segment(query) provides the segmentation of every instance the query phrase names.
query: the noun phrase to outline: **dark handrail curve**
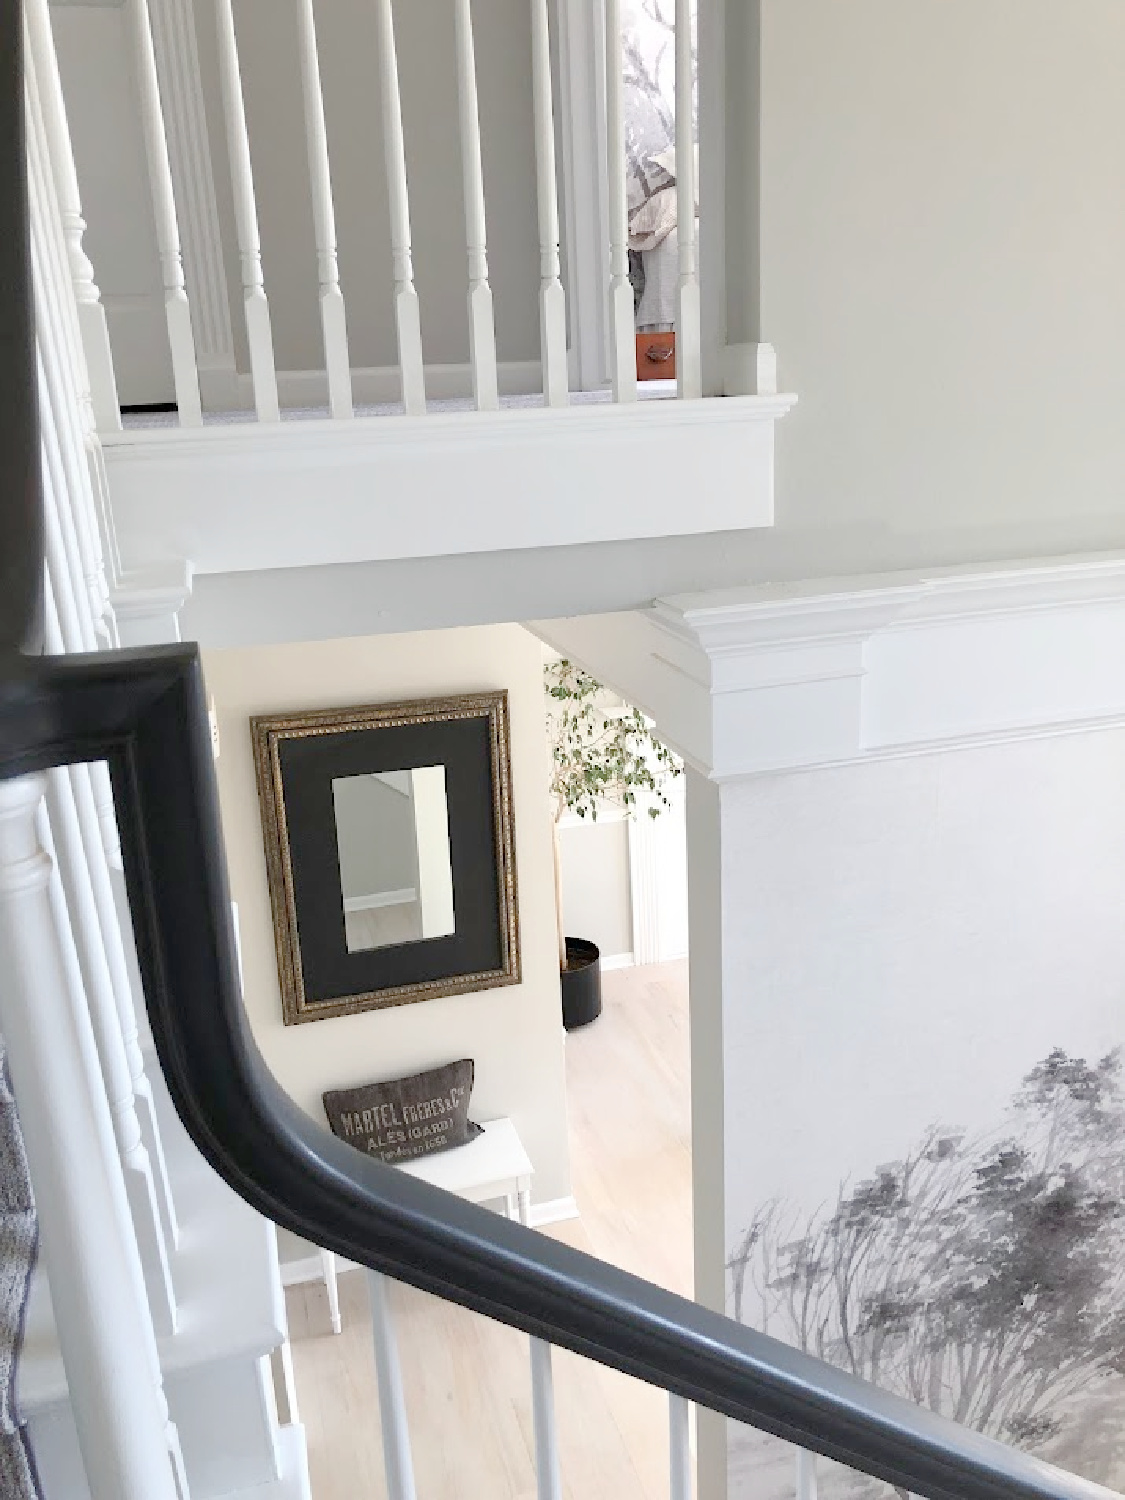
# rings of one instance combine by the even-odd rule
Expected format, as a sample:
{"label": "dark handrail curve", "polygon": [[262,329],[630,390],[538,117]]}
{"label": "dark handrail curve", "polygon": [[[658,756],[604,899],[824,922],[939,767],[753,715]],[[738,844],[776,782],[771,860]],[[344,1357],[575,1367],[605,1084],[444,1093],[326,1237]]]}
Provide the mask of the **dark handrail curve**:
{"label": "dark handrail curve", "polygon": [[0,779],[60,764],[106,758],[110,766],[140,967],[156,1049],[176,1108],[198,1149],[231,1187],[269,1219],[356,1262],[609,1366],[930,1500],[1092,1500],[1112,1493],[910,1404],[764,1335],[380,1163],[337,1140],[298,1109],[268,1071],[250,1032],[240,994],[206,704],[197,647],[176,646],[87,656],[0,658]]}

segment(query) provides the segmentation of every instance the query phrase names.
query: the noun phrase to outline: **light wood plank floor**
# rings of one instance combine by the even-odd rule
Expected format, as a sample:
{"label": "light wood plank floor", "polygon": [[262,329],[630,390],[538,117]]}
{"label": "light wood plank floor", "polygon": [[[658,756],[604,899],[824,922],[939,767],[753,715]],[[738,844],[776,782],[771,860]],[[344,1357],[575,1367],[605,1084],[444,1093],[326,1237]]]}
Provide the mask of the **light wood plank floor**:
{"label": "light wood plank floor", "polygon": [[[574,1190],[581,1218],[544,1231],[688,1296],[692,1286],[689,1060],[686,962],[609,972],[604,977],[605,1012],[594,1025],[568,1036],[566,1053]],[[408,1288],[393,1289],[419,1496],[434,1500],[531,1500],[535,1489],[527,1340],[520,1334]],[[306,1429],[314,1500],[386,1500],[365,1278],[358,1272],[340,1276],[344,1332],[333,1337],[322,1285],[291,1287],[287,1295],[300,1415]],[[668,1493],[666,1395],[566,1352],[554,1352],[557,1416],[564,1495],[571,1500],[664,1500]]]}

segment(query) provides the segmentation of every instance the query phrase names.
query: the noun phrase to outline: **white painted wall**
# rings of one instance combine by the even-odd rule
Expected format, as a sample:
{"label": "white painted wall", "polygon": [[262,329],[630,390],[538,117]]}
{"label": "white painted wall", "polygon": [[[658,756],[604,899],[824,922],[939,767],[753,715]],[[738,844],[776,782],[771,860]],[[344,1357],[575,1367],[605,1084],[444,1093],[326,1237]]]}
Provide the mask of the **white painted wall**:
{"label": "white painted wall", "polygon": [[596,942],[604,959],[631,955],[633,944],[631,887],[629,857],[629,827],[626,819],[611,814],[600,817],[596,823],[568,818],[560,825],[560,856],[563,890],[563,911],[567,935]]}
{"label": "white painted wall", "polygon": [[776,557],[789,577],[1116,545],[1124,523],[1125,435],[1117,416],[1125,399],[1125,285],[1118,271],[1125,253],[1125,10],[1113,0],[848,0],[762,0],[761,329],[780,352],[782,388],[800,392],[800,406],[779,429]]}
{"label": "white painted wall", "polygon": [[[807,1211],[834,1201],[842,1180],[863,1181],[882,1163],[901,1160],[933,1123],[975,1130],[999,1125],[1005,1105],[1030,1069],[1057,1046],[1094,1062],[1125,1040],[1121,1001],[1125,956],[1125,730],[1119,728],[728,783],[722,789],[722,870],[726,1240],[729,1255],[759,1205],[778,1194]],[[731,1428],[731,1496],[792,1494],[792,1452]],[[1062,1460],[1093,1463],[1093,1449]]]}
{"label": "white painted wall", "polygon": [[[321,1091],[407,1073],[467,1056],[477,1061],[472,1118],[512,1117],[536,1169],[533,1197],[539,1202],[567,1197],[570,1191],[562,1032],[553,896],[553,860],[546,796],[546,752],[539,643],[518,627],[499,627],[438,636],[419,635],[316,643],[290,647],[206,652],[203,665],[219,718],[222,753],[217,768],[233,899],[238,903],[247,1011],[266,1060],[286,1091],[313,1117],[324,1124]],[[501,688],[510,694],[513,786],[523,974],[520,985],[291,1027],[283,1026],[248,720],[254,713],[382,701]]]}

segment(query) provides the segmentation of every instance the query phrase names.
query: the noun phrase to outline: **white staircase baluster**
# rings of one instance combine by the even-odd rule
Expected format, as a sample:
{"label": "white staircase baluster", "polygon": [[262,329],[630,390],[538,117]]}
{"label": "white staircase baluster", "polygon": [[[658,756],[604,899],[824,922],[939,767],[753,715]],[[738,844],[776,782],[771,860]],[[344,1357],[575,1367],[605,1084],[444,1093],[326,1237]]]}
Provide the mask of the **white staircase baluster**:
{"label": "white staircase baluster", "polygon": [[374,0],[379,45],[380,83],[393,264],[396,327],[404,409],[408,414],[422,414],[426,410],[424,369],[421,339],[419,302],[413,278],[409,200],[402,118],[391,0]]}
{"label": "white staircase baluster", "polygon": [[69,491],[75,497],[72,509],[81,574],[96,642],[101,648],[114,644],[115,635],[97,521],[92,498],[88,454],[74,378],[80,351],[67,337],[69,322],[59,304],[63,299],[74,308],[69,279],[59,280],[63,271],[52,255],[47,213],[48,184],[43,175],[45,163],[35,127],[37,113],[33,75],[29,72],[27,102],[28,124],[28,187],[32,216],[30,240],[36,302],[36,331],[44,352],[45,389],[43,397],[57,433]]}
{"label": "white staircase baluster", "polygon": [[180,425],[197,426],[203,422],[191,312],[186,291],[175,199],[147,0],[126,0],[133,37],[142,126],[154,214],[157,244],[162,270],[166,320]]}
{"label": "white staircase baluster", "polygon": [[607,113],[607,166],[610,254],[609,309],[611,380],[614,401],[629,402],[637,399],[635,318],[633,288],[629,278],[626,173],[626,154],[623,105],[623,68],[620,0],[605,0],[606,109]]}
{"label": "white staircase baluster", "polygon": [[817,1482],[816,1455],[799,1448],[796,1454],[796,1500],[817,1500],[818,1487]]}
{"label": "white staircase baluster", "polygon": [[556,407],[568,404],[566,301],[561,281],[558,204],[548,7],[547,0],[531,0],[532,62],[540,265],[540,340],[545,404]]}
{"label": "white staircase baluster", "polygon": [[0,960],[5,978],[0,988],[0,1018],[32,1177],[58,1337],[92,1500],[178,1500],[179,1488],[169,1444],[167,1409],[155,1364],[155,1344],[137,1281],[135,1241],[131,1246],[124,1189],[115,1159],[103,1149],[109,1128],[104,1097],[94,1090],[88,1060],[94,1048],[87,1015],[72,1003],[64,945],[69,935],[59,924],[59,903],[65,905],[55,868],[40,836],[39,813],[47,778],[40,775],[0,783]]}
{"label": "white staircase baluster", "polygon": [[232,0],[216,0],[216,12],[220,81],[231,174],[244,301],[244,309],[256,411],[259,421],[279,421],[280,415],[270,315],[261,262],[261,250],[249,142],[242,91]]}
{"label": "white staircase baluster", "polygon": [[701,310],[697,263],[693,50],[691,0],[676,0],[675,21],[675,148],[679,274],[677,295],[676,360],[678,394],[681,399],[696,399],[702,396]]}
{"label": "white staircase baluster", "polygon": [[551,1346],[542,1340],[533,1337],[530,1341],[533,1415],[537,1500],[561,1500],[562,1493],[557,1442],[551,1356]]}
{"label": "white staircase baluster", "polygon": [[[67,902],[88,1007],[127,1192],[156,1332],[167,1336],[177,1329],[176,1299],[163,1218],[160,1211],[153,1169],[144,1142],[104,944],[90,866],[97,860],[100,846],[91,853],[86,847],[76,803],[76,769],[50,771],[47,796],[53,832],[58,845],[60,873]],[[53,655],[61,652],[61,637],[53,594],[48,580],[46,607],[46,646]]]}
{"label": "white staircase baluster", "polygon": [[313,0],[297,0],[304,109],[318,268],[320,308],[327,378],[330,415],[334,418],[353,417],[352,393],[345,310],[339,279],[336,230],[323,99],[319,67]]}
{"label": "white staircase baluster", "polygon": [[[116,837],[111,788],[105,762],[75,767],[72,774],[76,803],[109,971],[145,1149],[153,1172],[164,1237],[173,1248],[178,1244],[179,1228],[152,1092],[139,1042],[135,1007],[110,875],[106,844],[107,823]],[[86,599],[74,577],[70,505],[58,501],[67,495],[53,422],[45,419],[42,429],[44,456],[43,477],[49,565],[59,628],[59,647],[71,653],[95,649]],[[41,390],[44,384],[43,361],[39,362]]]}
{"label": "white staircase baluster", "polygon": [[670,1500],[692,1500],[692,1477],[690,1431],[690,1402],[673,1393],[669,1393],[670,1467]]}
{"label": "white staircase baluster", "polygon": [[383,1448],[388,1500],[416,1500],[416,1493],[408,1424],[397,1344],[389,1302],[386,1277],[370,1270],[368,1276]]}
{"label": "white staircase baluster", "polygon": [[82,245],[85,228],[51,25],[47,0],[26,0],[27,49],[36,77],[53,178],[58,195],[71,279],[77,303],[78,320],[89,374],[92,401],[99,431],[116,431],[122,427],[105,311],[89,260]]}
{"label": "white staircase baluster", "polygon": [[108,492],[89,374],[68,260],[58,192],[54,179],[36,69],[29,42],[25,62],[28,179],[33,251],[39,245],[40,260],[34,283],[37,325],[42,339],[55,338],[65,348],[63,389],[69,387],[72,400],[66,403],[71,426],[78,432],[87,476],[78,508],[88,530],[93,569],[87,576],[97,633],[113,646],[119,643],[110,594],[110,583],[105,566],[105,550],[109,551],[113,580],[121,576],[120,560],[107,499]]}
{"label": "white staircase baluster", "polygon": [[471,365],[474,399],[477,410],[496,410],[499,404],[492,290],[488,278],[485,203],[471,9],[471,0],[454,0],[458,91],[464,203],[468,259],[469,288],[468,303]]}

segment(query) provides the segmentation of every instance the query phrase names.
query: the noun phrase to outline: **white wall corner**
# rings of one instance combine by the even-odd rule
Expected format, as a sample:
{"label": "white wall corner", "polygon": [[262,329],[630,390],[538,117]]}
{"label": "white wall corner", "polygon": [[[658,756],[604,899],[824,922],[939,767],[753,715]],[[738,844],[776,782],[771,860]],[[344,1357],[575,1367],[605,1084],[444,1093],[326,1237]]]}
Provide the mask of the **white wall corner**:
{"label": "white wall corner", "polygon": [[125,573],[112,591],[111,600],[117,621],[121,644],[127,647],[175,643],[181,640],[179,615],[192,593],[192,568],[188,561],[170,561]]}

